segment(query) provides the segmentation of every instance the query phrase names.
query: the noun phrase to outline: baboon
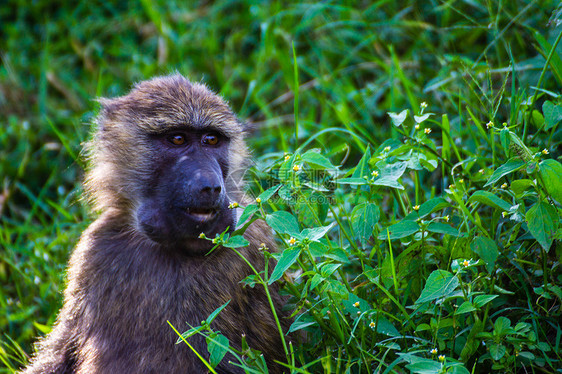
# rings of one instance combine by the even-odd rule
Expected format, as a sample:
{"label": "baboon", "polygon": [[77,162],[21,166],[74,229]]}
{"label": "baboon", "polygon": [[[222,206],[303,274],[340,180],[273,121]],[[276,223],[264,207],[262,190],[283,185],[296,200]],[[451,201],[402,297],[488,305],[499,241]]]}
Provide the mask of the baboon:
{"label": "baboon", "polygon": [[[216,308],[231,300],[211,326],[229,339],[231,346],[240,348],[243,333],[252,348],[262,351],[272,373],[281,373],[284,369],[273,361],[285,361],[281,339],[263,287],[243,287],[239,282],[252,272],[245,262],[231,250],[221,247],[208,254],[213,245],[210,241],[199,238],[200,232],[210,237],[236,227],[236,215],[229,205],[230,201],[243,201],[243,194],[232,175],[243,168],[249,156],[243,137],[245,128],[223,100],[201,84],[191,82],[178,73],[138,83],[126,96],[100,100],[101,108],[97,120],[97,128],[89,145],[89,166],[86,171],[85,191],[95,210],[101,214],[83,234],[69,261],[64,303],[52,332],[37,344],[36,355],[23,373],[203,373],[209,371],[185,344],[175,344],[179,336],[167,325],[168,320],[182,332],[206,319]],[[271,249],[274,245],[270,232],[263,222],[255,221],[244,234],[250,245],[239,250],[257,269],[264,269],[264,259],[258,248],[263,243]],[[227,362],[235,357],[227,355],[215,370],[221,373],[243,373],[241,369]],[[208,356],[204,337],[196,334],[187,340],[200,354]],[[272,289],[273,303],[279,312],[284,300]]]}

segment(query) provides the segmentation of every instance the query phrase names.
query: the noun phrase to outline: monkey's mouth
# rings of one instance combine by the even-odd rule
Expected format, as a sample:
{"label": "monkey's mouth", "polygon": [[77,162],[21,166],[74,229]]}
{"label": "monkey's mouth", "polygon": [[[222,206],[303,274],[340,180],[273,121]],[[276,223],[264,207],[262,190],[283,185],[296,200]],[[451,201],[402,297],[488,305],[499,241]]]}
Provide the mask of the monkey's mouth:
{"label": "monkey's mouth", "polygon": [[187,208],[186,211],[189,216],[193,219],[200,222],[204,222],[209,221],[213,219],[217,216],[217,210],[213,209],[195,208]]}

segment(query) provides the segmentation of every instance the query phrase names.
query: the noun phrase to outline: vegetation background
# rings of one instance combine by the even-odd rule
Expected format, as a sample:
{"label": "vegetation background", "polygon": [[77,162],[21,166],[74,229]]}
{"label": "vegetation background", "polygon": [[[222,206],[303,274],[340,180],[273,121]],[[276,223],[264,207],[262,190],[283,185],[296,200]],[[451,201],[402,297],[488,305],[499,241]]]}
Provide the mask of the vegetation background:
{"label": "vegetation background", "polygon": [[[294,1],[100,1],[4,0],[0,5],[0,319],[0,372],[11,373],[26,360],[36,336],[49,332],[61,303],[66,261],[82,230],[95,217],[80,199],[84,160],[80,152],[97,110],[96,97],[123,95],[135,82],[176,70],[194,80],[202,80],[228,100],[237,114],[255,126],[250,141],[256,158],[251,191],[261,198],[245,209],[245,218],[266,220],[280,235],[277,269],[248,280],[255,287],[280,279],[297,313],[292,329],[306,331],[308,342],[287,346],[288,365],[293,372],[360,373],[545,373],[562,372],[562,224],[562,167],[560,163],[562,134],[562,6],[556,0]],[[211,366],[227,348],[219,333],[209,329],[196,329],[210,336]],[[258,354],[248,349],[238,353],[247,372],[264,372]],[[223,244],[244,244],[223,236]]]}

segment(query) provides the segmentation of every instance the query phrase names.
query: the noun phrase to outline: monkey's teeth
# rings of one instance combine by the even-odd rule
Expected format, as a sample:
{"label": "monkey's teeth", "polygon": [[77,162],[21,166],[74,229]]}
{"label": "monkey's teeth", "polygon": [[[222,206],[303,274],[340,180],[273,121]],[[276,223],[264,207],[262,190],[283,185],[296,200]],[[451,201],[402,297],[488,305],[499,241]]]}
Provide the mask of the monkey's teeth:
{"label": "monkey's teeth", "polygon": [[213,218],[215,214],[215,211],[213,210],[196,209],[190,210],[192,209],[187,209],[187,213],[191,216],[199,221],[205,221],[209,220]]}

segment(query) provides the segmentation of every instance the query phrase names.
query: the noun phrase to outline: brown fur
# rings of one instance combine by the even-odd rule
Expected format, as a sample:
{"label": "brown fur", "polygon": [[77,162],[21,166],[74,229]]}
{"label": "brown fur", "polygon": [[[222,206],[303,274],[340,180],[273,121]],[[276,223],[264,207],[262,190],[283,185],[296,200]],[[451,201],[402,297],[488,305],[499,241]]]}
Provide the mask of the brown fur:
{"label": "brown fur", "polygon": [[[97,131],[90,145],[90,165],[86,180],[87,195],[101,215],[83,234],[69,262],[67,287],[64,294],[64,303],[52,332],[37,344],[37,354],[23,373],[202,373],[208,371],[185,344],[175,344],[178,337],[167,324],[168,319],[181,333],[189,328],[187,324],[198,325],[212,312],[227,301],[232,300],[212,324],[215,331],[221,331],[234,347],[240,348],[241,335],[245,334],[251,347],[263,351],[272,373],[279,373],[283,371],[273,360],[284,361],[283,347],[264,291],[262,287],[244,288],[239,282],[250,273],[249,267],[232,251],[222,248],[207,256],[192,256],[166,248],[143,235],[136,222],[135,213],[154,168],[154,159],[149,158],[150,140],[145,134],[166,131],[169,127],[181,125],[196,129],[203,128],[219,129],[230,138],[228,168],[231,173],[241,169],[248,157],[243,138],[243,128],[225,102],[202,85],[191,83],[181,76],[175,75],[139,83],[128,95],[110,100],[102,99]],[[240,251],[258,268],[263,268],[264,260],[257,247],[262,243],[274,247],[270,231],[263,223],[255,222],[244,234],[251,244]],[[227,363],[234,357],[227,355],[216,369],[222,373],[242,373],[241,369]],[[241,201],[244,197],[228,177],[225,185],[231,201]],[[188,340],[202,356],[208,356],[204,338],[197,335]],[[272,293],[278,312],[282,303],[276,292]]]}

